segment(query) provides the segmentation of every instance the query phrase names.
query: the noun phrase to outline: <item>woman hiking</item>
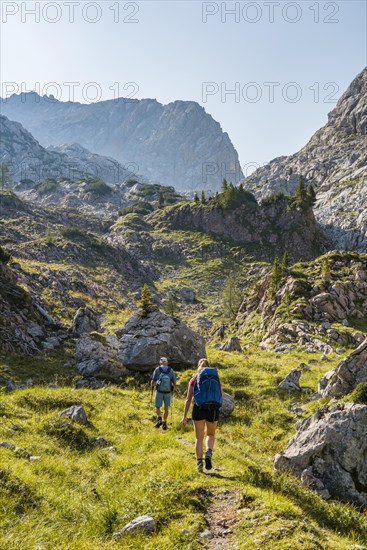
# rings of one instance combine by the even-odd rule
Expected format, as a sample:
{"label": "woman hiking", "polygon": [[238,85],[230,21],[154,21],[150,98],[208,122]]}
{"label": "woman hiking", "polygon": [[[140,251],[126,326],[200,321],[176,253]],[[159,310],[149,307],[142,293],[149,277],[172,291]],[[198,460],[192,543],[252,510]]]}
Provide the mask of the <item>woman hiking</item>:
{"label": "woman hiking", "polygon": [[219,410],[222,400],[222,390],[217,371],[216,369],[209,366],[207,359],[200,359],[196,373],[189,381],[183,416],[181,423],[185,426],[187,423],[187,415],[192,401],[194,398],[194,404],[192,414],[192,419],[194,424],[195,436],[195,447],[198,472],[203,472],[203,444],[206,427],[206,439],[205,468],[208,470],[212,469],[212,456],[215,439],[215,433],[219,416]]}

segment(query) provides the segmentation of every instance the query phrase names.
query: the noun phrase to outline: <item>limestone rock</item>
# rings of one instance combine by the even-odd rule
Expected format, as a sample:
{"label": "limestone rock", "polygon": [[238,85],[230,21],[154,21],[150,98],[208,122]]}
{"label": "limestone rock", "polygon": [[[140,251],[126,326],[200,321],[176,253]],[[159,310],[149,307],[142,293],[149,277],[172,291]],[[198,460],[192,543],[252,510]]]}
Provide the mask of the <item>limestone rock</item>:
{"label": "limestone rock", "polygon": [[298,368],[293,368],[290,372],[285,378],[282,382],[279,383],[279,388],[283,389],[284,390],[296,391],[300,391],[299,380],[302,373],[302,370]]}
{"label": "limestone rock", "polygon": [[159,364],[160,356],[167,356],[169,365],[173,367],[191,367],[197,364],[198,359],[206,357],[204,338],[192,330],[184,323],[178,319],[160,312],[154,312],[143,318],[137,314],[131,317],[119,332],[120,344],[118,357],[124,366],[129,369],[145,371],[150,370]]}
{"label": "limestone rock", "polygon": [[290,156],[279,157],[257,170],[243,181],[245,188],[254,193],[258,199],[280,192],[290,195],[295,191],[300,175],[304,175],[306,183],[311,183],[316,187],[317,201],[314,209],[316,218],[323,228],[332,246],[344,250],[356,250],[362,252],[367,251],[367,227],[366,223],[367,211],[367,147],[365,130],[367,117],[366,101],[367,85],[367,68],[365,68],[352,82],[328,116],[329,120],[325,126],[317,131],[306,145],[298,152]]}
{"label": "limestone rock", "polygon": [[322,407],[313,415],[297,425],[297,432],[290,440],[285,451],[276,455],[274,465],[276,470],[290,470],[300,477],[302,481],[316,490],[325,498],[331,497],[367,506],[367,463],[365,459],[367,451],[367,405],[344,403],[330,408]]}
{"label": "limestone rock", "polygon": [[231,352],[242,352],[241,344],[240,343],[239,339],[236,337],[231,337],[228,341],[223,344],[220,349],[224,351]]}
{"label": "limestone rock", "polygon": [[352,391],[359,383],[367,381],[367,339],[361,345],[343,360],[339,364],[336,368],[326,374],[319,382],[319,391],[323,397],[341,397]]}
{"label": "limestone rock", "polygon": [[76,365],[77,370],[84,376],[88,378],[95,377],[117,378],[126,373],[117,359],[118,345],[118,341],[115,337],[108,335],[93,334],[83,333],[76,343],[75,353]]}
{"label": "limestone rock", "polygon": [[73,336],[80,336],[85,333],[89,333],[95,331],[100,332],[100,325],[99,318],[95,311],[92,308],[86,307],[84,308],[79,308],[77,311],[73,320],[71,332],[72,332]]}
{"label": "limestone rock", "polygon": [[125,525],[122,529],[114,533],[114,537],[118,539],[124,534],[128,533],[129,534],[140,532],[148,534],[156,530],[156,523],[154,519],[149,515],[144,515],[136,518],[129,523]]}
{"label": "limestone rock", "polygon": [[60,412],[58,416],[66,416],[70,417],[73,421],[83,424],[87,424],[87,417],[85,411],[83,407],[79,405],[74,405]]}
{"label": "limestone rock", "polygon": [[222,394],[222,404],[220,410],[220,415],[224,417],[226,417],[230,416],[233,411],[235,406],[235,401],[228,393],[224,392]]}
{"label": "limestone rock", "polygon": [[184,302],[192,303],[195,302],[196,298],[195,297],[195,293],[193,289],[185,287],[179,289],[179,294],[181,298]]}

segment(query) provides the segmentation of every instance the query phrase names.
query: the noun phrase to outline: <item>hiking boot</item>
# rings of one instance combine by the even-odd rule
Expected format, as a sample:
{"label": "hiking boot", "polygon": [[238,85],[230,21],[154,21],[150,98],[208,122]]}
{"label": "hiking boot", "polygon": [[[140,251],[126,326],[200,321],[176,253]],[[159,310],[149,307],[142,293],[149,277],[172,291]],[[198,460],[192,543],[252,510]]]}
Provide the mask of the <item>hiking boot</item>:
{"label": "hiking boot", "polygon": [[213,450],[209,449],[206,451],[205,460],[205,467],[207,470],[211,470],[212,468],[212,451]]}
{"label": "hiking boot", "polygon": [[163,425],[162,417],[158,417],[156,423],[155,422],[155,427],[158,428]]}
{"label": "hiking boot", "polygon": [[197,462],[197,470],[199,473],[203,473],[203,461],[202,459],[198,459]]}
{"label": "hiking boot", "polygon": [[167,430],[167,423],[168,422],[164,421],[162,423],[162,428],[163,430]]}

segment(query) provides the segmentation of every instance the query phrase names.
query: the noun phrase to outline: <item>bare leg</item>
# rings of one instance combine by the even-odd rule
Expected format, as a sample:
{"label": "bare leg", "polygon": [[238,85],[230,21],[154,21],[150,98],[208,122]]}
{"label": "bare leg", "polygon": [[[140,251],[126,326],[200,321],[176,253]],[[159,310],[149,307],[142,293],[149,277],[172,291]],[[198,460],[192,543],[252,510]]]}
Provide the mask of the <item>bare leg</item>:
{"label": "bare leg", "polygon": [[198,459],[202,459],[203,453],[203,444],[204,436],[205,424],[205,420],[201,420],[199,421],[194,421],[195,438],[196,438],[195,444],[196,458]]}
{"label": "bare leg", "polygon": [[210,449],[213,450],[215,439],[215,433],[217,425],[217,422],[210,422],[206,421],[206,431],[207,435],[206,440],[206,450]]}
{"label": "bare leg", "polygon": [[164,415],[163,419],[166,423],[169,413],[169,408],[168,406],[164,406]]}
{"label": "bare leg", "polygon": [[161,410],[158,406],[156,409],[156,413],[158,417],[161,417],[162,415]]}

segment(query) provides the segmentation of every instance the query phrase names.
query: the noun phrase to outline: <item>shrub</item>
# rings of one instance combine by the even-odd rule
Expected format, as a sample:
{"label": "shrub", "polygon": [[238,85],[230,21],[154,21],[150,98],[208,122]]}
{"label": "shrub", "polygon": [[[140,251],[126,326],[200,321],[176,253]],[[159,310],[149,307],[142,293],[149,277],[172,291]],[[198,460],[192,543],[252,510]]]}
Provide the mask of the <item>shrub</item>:
{"label": "shrub", "polygon": [[39,194],[44,195],[51,192],[55,191],[58,186],[58,184],[56,180],[52,178],[47,178],[39,182],[36,186],[36,190],[37,190]]}
{"label": "shrub", "polygon": [[0,263],[4,264],[8,264],[11,258],[11,255],[8,253],[0,246]]}
{"label": "shrub", "polygon": [[353,403],[366,404],[367,406],[367,382],[361,382],[363,383],[359,383],[353,391],[348,397],[348,401],[352,401]]}
{"label": "shrub", "polygon": [[112,191],[111,187],[108,185],[103,181],[99,179],[94,179],[96,180],[89,180],[85,188],[85,192],[93,195],[97,197],[103,197],[109,195]]}

